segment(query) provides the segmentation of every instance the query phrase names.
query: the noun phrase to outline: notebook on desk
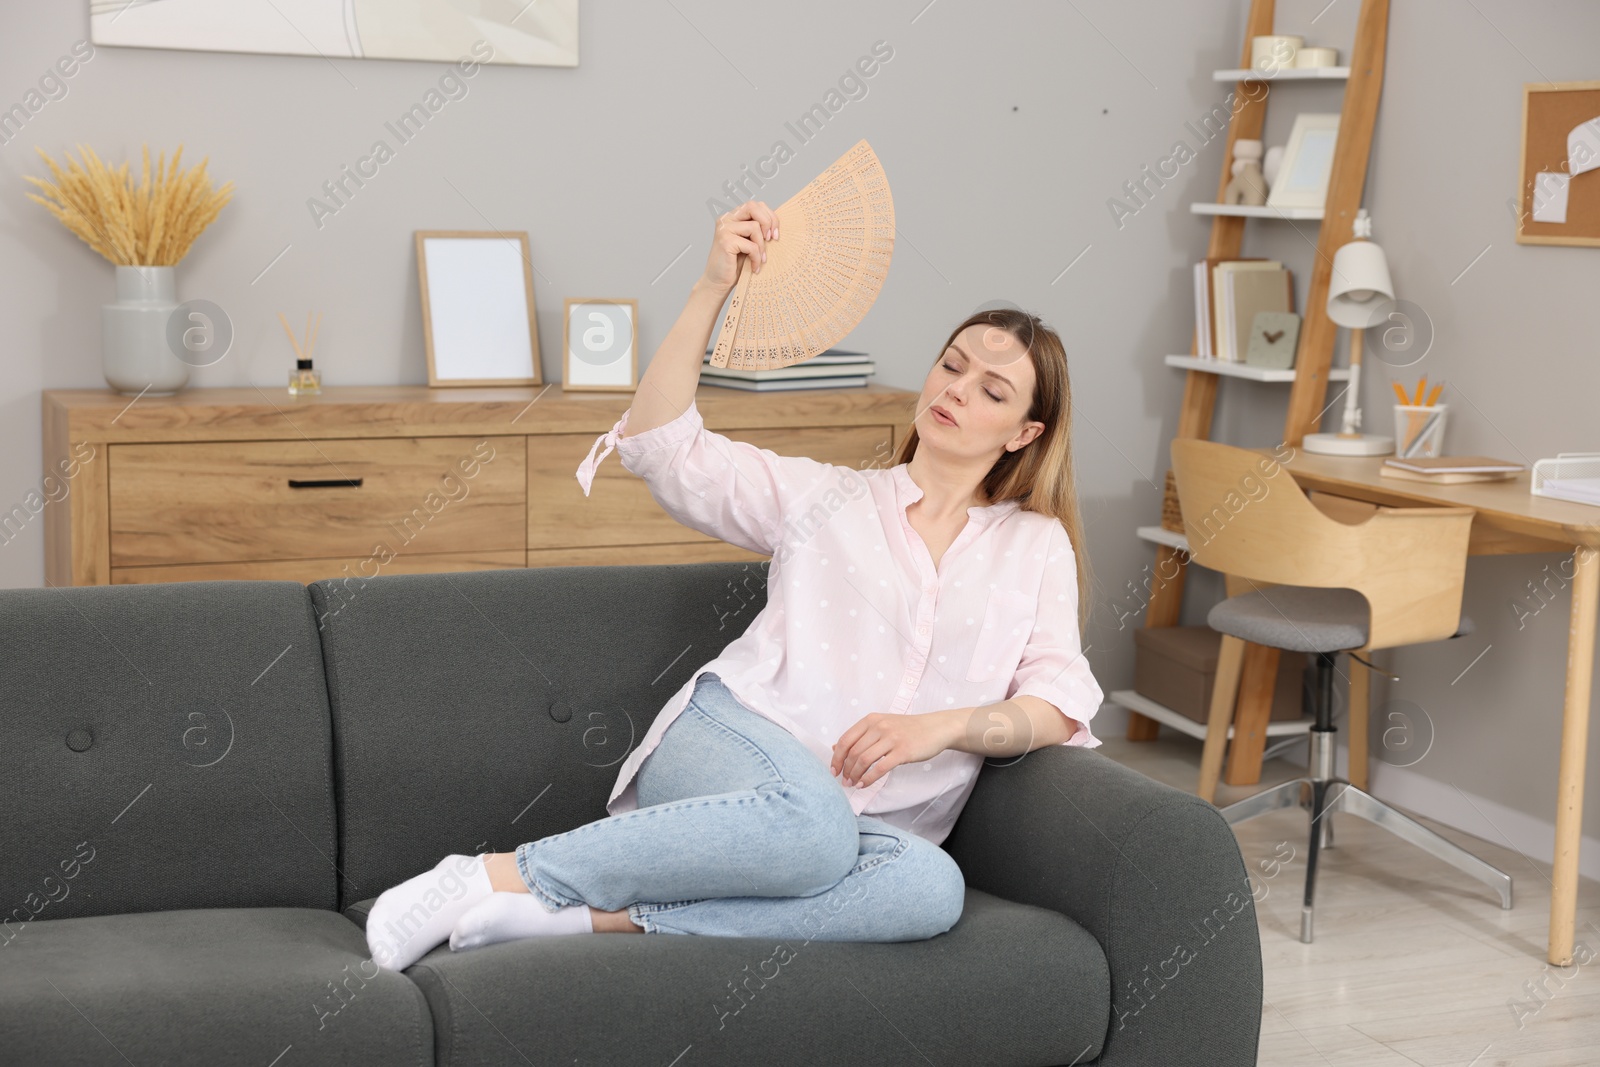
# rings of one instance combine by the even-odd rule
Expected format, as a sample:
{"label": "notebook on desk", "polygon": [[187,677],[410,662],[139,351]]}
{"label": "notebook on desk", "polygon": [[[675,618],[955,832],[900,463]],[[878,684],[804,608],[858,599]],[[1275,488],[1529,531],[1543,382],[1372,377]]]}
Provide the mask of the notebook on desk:
{"label": "notebook on desk", "polygon": [[1388,457],[1380,467],[1379,473],[1383,476],[1440,484],[1509,480],[1525,469],[1525,464],[1481,456],[1441,456],[1421,458]]}

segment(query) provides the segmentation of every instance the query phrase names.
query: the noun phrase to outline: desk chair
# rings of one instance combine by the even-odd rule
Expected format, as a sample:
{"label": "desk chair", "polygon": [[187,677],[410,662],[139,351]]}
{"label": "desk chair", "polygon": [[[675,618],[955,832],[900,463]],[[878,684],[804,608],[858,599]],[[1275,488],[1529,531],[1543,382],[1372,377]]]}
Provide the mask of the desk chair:
{"label": "desk chair", "polygon": [[[1235,703],[1246,642],[1316,655],[1313,713],[1307,774],[1221,809],[1229,825],[1295,804],[1309,810],[1311,823],[1300,939],[1310,944],[1318,848],[1332,846],[1331,812],[1346,812],[1374,823],[1491,886],[1499,895],[1503,909],[1512,907],[1512,878],[1335,773],[1335,729],[1332,720],[1334,666],[1339,651],[1368,668],[1388,674],[1362,657],[1374,650],[1456,637],[1472,631],[1461,610],[1469,532],[1475,509],[1463,507],[1376,508],[1364,522],[1353,524],[1328,515],[1309,499],[1286,470],[1261,453],[1201,439],[1174,439],[1171,456],[1191,559],[1251,589],[1220,602],[1208,614],[1206,622],[1223,636],[1202,760],[1199,795],[1212,801]],[[1352,736],[1363,744],[1349,755],[1365,784],[1366,692],[1350,698]],[[1352,685],[1367,686],[1366,671],[1352,671]]]}

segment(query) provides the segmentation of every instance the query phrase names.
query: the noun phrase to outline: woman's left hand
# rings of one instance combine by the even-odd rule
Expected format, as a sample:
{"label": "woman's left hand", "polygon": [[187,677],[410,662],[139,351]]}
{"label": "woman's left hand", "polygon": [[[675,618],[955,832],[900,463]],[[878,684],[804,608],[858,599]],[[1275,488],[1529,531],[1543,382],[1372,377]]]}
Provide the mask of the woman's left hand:
{"label": "woman's left hand", "polygon": [[886,713],[870,713],[850,727],[834,745],[830,771],[835,774],[841,774],[845,784],[865,788],[902,764],[929,760],[948,748],[948,721],[941,712],[910,715]]}

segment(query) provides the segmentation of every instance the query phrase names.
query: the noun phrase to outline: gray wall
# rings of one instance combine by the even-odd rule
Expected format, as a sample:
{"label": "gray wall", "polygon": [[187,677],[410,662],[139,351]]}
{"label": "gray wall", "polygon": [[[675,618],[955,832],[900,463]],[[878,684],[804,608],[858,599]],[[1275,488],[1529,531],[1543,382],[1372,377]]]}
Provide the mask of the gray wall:
{"label": "gray wall", "polygon": [[[44,174],[35,145],[57,158],[81,141],[112,162],[180,144],[238,187],[235,199],[179,267],[179,298],[213,300],[229,312],[238,336],[227,358],[192,375],[193,386],[253,385],[281,391],[292,356],[274,314],[325,310],[317,352],[326,385],[425,382],[412,236],[416,228],[511,229],[530,233],[546,380],[559,379],[560,311],[564,296],[637,296],[644,359],[658,346],[704,262],[712,223],[706,202],[783,139],[795,155],[756,196],[776,205],[863,136],[882,157],[895,193],[899,241],[886,290],[848,343],[871,351],[887,384],[916,389],[949,327],[984,300],[1007,299],[1044,315],[1067,339],[1080,417],[1075,436],[1097,585],[1090,657],[1106,691],[1132,683],[1132,632],[1117,625],[1153,557],[1132,528],[1155,522],[1184,380],[1159,357],[1188,349],[1191,332],[1190,264],[1204,252],[1210,224],[1187,207],[1215,194],[1222,137],[1201,147],[1190,130],[1230,92],[1209,71],[1236,64],[1247,2],[972,3],[954,0],[789,5],[585,2],[578,69],[488,67],[320,227],[306,204],[439,80],[445,65],[100,48],[0,152],[0,314],[10,334],[0,385],[0,508],[40,488],[40,389],[101,386],[98,305],[112,297],[112,269],[24,196],[23,174]],[[1593,78],[1600,9],[1578,1],[1410,0],[1393,6],[1386,84],[1365,198],[1402,295],[1426,311],[1437,337],[1419,370],[1450,383],[1449,449],[1525,459],[1600,446],[1593,309],[1600,250],[1517,246],[1507,202],[1516,188],[1523,82]],[[1557,579],[1549,605],[1530,618],[1513,607],[1559,556],[1472,560],[1467,607],[1479,624],[1472,638],[1387,655],[1402,680],[1375,691],[1422,707],[1436,729],[1428,756],[1409,769],[1377,765],[1377,792],[1543,859],[1549,857],[1569,595]],[[86,2],[40,5],[0,0],[0,105],[9,106],[88,34]],[[1280,441],[1287,389],[1231,380],[1223,385],[1214,436],[1249,446]],[[894,54],[814,139],[802,144],[788,127],[881,39]],[[1357,0],[1284,0],[1276,29],[1349,49]],[[1244,253],[1285,259],[1306,291],[1317,224],[1251,222]],[[1119,227],[1107,203],[1182,138],[1199,154]],[[0,546],[0,587],[42,584],[42,521]],[[1290,85],[1269,113],[1267,143],[1285,141],[1295,110],[1339,111],[1340,86]],[[1222,592],[1217,576],[1195,572],[1183,620],[1195,625]],[[1362,389],[1371,429],[1379,427],[1392,390],[1379,372]],[[1097,722],[1102,737],[1120,734],[1122,715],[1109,706]],[[1586,825],[1600,828],[1600,789],[1589,790]],[[1585,869],[1600,871],[1593,841]]]}

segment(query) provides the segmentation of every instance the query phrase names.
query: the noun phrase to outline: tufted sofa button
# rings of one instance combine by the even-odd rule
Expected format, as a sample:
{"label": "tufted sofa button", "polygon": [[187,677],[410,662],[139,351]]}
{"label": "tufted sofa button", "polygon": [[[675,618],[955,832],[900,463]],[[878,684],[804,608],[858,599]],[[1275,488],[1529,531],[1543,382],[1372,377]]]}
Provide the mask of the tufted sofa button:
{"label": "tufted sofa button", "polygon": [[75,752],[81,752],[90,748],[94,741],[93,734],[86,728],[80,728],[70,731],[66,737],[66,745]]}
{"label": "tufted sofa button", "polygon": [[561,722],[566,722],[570,720],[572,716],[572,711],[570,705],[564,702],[557,701],[551,704],[549,710],[549,714],[554,721]]}

